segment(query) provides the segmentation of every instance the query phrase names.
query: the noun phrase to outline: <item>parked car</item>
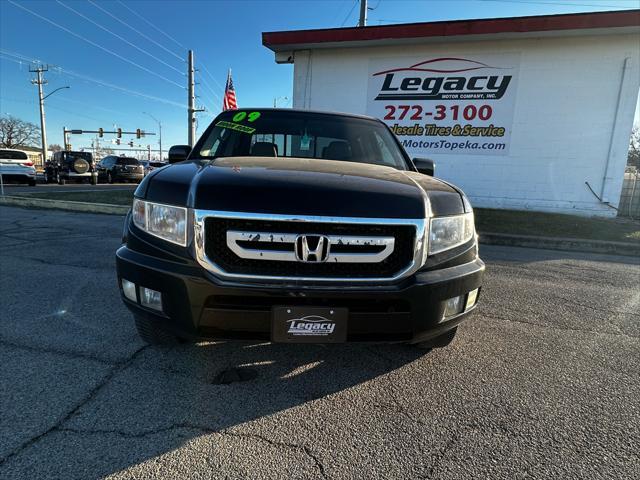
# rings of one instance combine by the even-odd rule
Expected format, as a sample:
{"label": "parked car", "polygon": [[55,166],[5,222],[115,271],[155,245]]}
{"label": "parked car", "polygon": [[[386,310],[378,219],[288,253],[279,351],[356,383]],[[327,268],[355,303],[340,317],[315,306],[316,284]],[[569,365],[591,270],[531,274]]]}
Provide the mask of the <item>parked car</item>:
{"label": "parked car", "polygon": [[146,175],[155,169],[158,168],[168,165],[166,162],[150,161],[146,160],[142,160],[139,162],[143,165],[144,169],[144,174]]}
{"label": "parked car", "polygon": [[26,152],[14,149],[0,149],[0,175],[2,175],[2,181],[8,183],[26,183],[30,186],[36,186],[36,171],[32,161],[30,161]]}
{"label": "parked car", "polygon": [[269,109],[224,111],[211,124],[195,146],[173,146],[169,153],[170,166],[149,173],[135,192],[132,208],[125,220],[124,243],[116,252],[117,273],[122,299],[133,314],[139,334],[148,343],[170,342],[176,339],[250,339],[300,343],[360,341],[408,342],[426,348],[446,346],[453,340],[457,327],[477,305],[485,266],[479,256],[472,207],[461,189],[433,177],[434,163],[427,159],[411,159],[388,127],[376,118],[306,111]]}
{"label": "parked car", "polygon": [[51,160],[46,163],[44,177],[45,183],[57,183],[63,186],[67,181],[85,182],[95,184],[96,182],[95,166],[92,153],[88,152],[70,151],[59,151],[53,153]]}
{"label": "parked car", "polygon": [[108,183],[123,181],[131,181],[140,182],[144,177],[144,167],[138,159],[121,156],[106,156],[98,164],[97,169],[99,181],[104,181]]}

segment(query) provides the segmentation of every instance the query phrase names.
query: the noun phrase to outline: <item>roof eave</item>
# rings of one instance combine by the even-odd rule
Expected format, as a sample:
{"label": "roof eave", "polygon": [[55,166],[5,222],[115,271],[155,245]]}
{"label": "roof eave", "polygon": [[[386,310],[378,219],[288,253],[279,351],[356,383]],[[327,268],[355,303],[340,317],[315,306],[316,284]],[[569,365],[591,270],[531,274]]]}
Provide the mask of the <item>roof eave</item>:
{"label": "roof eave", "polygon": [[349,28],[268,32],[262,34],[263,45],[275,52],[308,49],[331,48],[347,48],[367,46],[418,43],[523,38],[552,37],[587,35],[606,35],[632,33],[640,33],[640,9],[633,10],[576,14],[450,21]]}

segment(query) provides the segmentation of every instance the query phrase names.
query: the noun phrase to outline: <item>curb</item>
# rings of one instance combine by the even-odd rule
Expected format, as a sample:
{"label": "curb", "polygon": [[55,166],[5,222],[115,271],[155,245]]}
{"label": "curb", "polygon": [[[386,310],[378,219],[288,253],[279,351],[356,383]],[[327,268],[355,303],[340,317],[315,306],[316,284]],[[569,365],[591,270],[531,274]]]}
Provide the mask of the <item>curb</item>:
{"label": "curb", "polygon": [[98,203],[88,203],[73,201],[44,199],[18,196],[6,196],[0,196],[0,205],[23,207],[32,208],[53,209],[89,213],[96,213],[116,215],[126,215],[130,207],[125,205],[117,205]]}
{"label": "curb", "polygon": [[[621,242],[588,240],[584,239],[544,237],[479,232],[479,243],[487,245],[508,246],[557,250],[572,251],[640,257],[640,244]],[[116,205],[97,203],[87,203],[72,201],[42,199],[18,196],[0,196],[0,205],[35,208],[62,210],[89,213],[96,213],[116,215],[126,215],[130,208],[126,205]]]}
{"label": "curb", "polygon": [[488,245],[511,246],[530,248],[573,251],[640,257],[640,244],[610,241],[602,241],[582,239],[555,237],[543,237],[520,235],[515,235],[492,233],[485,233],[479,232],[479,243]]}

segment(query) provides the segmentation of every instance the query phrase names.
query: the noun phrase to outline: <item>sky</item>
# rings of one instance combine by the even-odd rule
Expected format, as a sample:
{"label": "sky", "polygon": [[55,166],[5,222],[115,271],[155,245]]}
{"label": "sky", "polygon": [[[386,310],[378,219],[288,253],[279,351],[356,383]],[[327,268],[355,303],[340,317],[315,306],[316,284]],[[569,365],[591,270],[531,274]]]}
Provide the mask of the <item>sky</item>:
{"label": "sky", "polygon": [[[211,1],[135,0],[0,0],[0,115],[11,115],[39,124],[37,87],[31,84],[30,61],[37,60],[47,65],[45,95],[60,87],[71,87],[54,93],[46,101],[48,143],[63,144],[62,129],[111,130],[116,126],[126,131],[144,130],[158,133],[158,124],[148,114],[162,122],[163,149],[187,141],[187,121],[186,58],[188,49],[193,49],[195,58],[197,106],[207,110],[198,115],[198,135],[220,111],[227,72],[231,68],[239,107],[272,107],[275,98],[279,107],[291,106],[293,67],[275,64],[273,52],[261,45],[261,32],[272,31],[356,26],[358,20],[359,0],[299,0],[279,1],[259,0]],[[368,26],[398,23],[616,10],[640,8],[640,0],[369,0]],[[71,137],[73,148],[91,146],[91,135]],[[157,136],[134,141],[157,149]]]}

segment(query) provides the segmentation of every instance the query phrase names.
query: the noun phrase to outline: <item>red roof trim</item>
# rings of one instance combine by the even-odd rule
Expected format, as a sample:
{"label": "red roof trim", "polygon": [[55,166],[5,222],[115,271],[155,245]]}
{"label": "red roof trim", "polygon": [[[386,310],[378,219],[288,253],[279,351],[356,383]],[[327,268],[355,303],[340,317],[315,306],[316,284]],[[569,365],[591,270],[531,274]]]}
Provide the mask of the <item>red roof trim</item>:
{"label": "red roof trim", "polygon": [[262,32],[262,44],[275,51],[278,46],[302,44],[313,44],[391,39],[400,39],[492,34],[514,32],[518,33],[547,31],[627,27],[640,26],[640,9],[619,11],[520,17],[447,21],[366,27],[322,29],[272,32]]}

